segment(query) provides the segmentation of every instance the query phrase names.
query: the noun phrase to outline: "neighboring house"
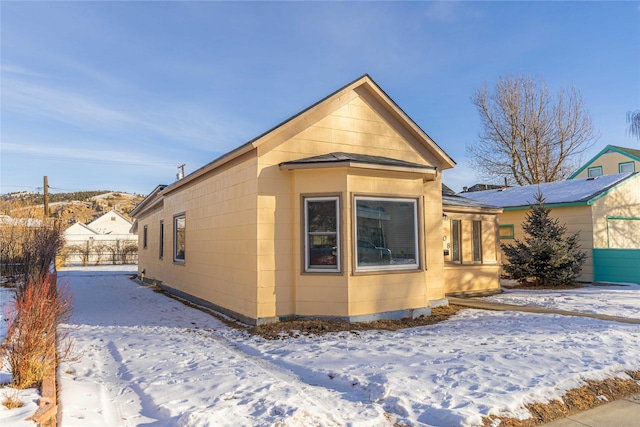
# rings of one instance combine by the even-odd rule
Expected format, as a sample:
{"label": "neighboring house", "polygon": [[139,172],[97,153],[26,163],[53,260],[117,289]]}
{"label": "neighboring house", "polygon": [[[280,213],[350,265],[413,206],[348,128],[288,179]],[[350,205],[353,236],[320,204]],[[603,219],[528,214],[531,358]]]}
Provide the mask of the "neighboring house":
{"label": "neighboring house", "polygon": [[445,264],[444,268],[445,280],[445,291],[447,295],[467,295],[493,293],[500,292],[500,249],[498,215],[503,209],[457,195],[447,187],[443,185],[443,240]]}
{"label": "neighboring house", "polygon": [[463,188],[463,192],[467,192],[482,191],[486,190],[497,189],[505,187],[505,185],[486,184],[482,184],[478,183],[470,187],[465,187]]}
{"label": "neighboring house", "polygon": [[564,181],[469,193],[464,193],[465,197],[500,207],[505,211],[499,215],[501,243],[508,243],[525,238],[522,226],[538,191],[542,193],[547,207],[551,208],[551,217],[559,220],[560,224],[566,225],[568,233],[579,232],[581,248],[586,251],[588,256],[579,280],[586,282],[623,282],[640,283],[640,201],[640,172],[591,177]]}
{"label": "neighboring house", "polygon": [[136,258],[131,247],[132,242],[137,244],[138,236],[131,231],[133,222],[115,210],[111,210],[88,224],[84,224],[77,222],[66,229],[63,233],[65,240],[65,264],[80,264],[119,263],[134,263]]}
{"label": "neighboring house", "polygon": [[570,179],[583,178],[623,173],[640,171],[640,150],[616,146],[608,145],[606,147],[568,178]]}
{"label": "neighboring house", "polygon": [[134,229],[148,230],[139,237],[139,273],[168,291],[251,324],[261,324],[291,317],[322,317],[358,321],[428,315],[431,307],[446,304],[444,260],[442,250],[442,207],[441,171],[455,166],[454,161],[388,97],[367,74],[276,127],[215,160],[169,186],[159,186],[130,213],[137,220]]}

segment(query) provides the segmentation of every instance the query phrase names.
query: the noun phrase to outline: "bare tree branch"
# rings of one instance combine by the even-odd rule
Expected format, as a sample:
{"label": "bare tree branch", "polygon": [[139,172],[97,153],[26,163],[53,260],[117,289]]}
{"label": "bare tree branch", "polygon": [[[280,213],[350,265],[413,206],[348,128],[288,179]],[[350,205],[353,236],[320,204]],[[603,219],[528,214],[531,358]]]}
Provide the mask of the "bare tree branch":
{"label": "bare tree branch", "polygon": [[628,135],[635,137],[640,140],[640,109],[635,111],[631,111],[627,112],[627,122],[629,126],[627,130]]}
{"label": "bare tree branch", "polygon": [[471,158],[471,164],[481,178],[500,183],[506,178],[510,184],[524,185],[562,180],[569,176],[581,161],[581,155],[597,141],[599,135],[594,131],[591,118],[577,89],[560,90],[554,99],[543,80],[522,76],[509,76],[498,79],[490,93],[485,85],[470,96],[480,115],[481,127],[477,143],[468,145],[467,151]]}

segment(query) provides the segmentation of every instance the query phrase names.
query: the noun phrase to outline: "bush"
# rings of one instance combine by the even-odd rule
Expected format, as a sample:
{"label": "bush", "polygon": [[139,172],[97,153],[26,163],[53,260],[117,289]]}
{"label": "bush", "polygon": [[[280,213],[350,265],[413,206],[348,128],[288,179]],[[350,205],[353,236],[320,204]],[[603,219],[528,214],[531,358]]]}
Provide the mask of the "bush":
{"label": "bush", "polygon": [[558,220],[549,218],[551,209],[544,207],[544,196],[539,192],[536,196],[536,204],[531,206],[532,210],[527,214],[523,227],[526,236],[524,241],[515,240],[515,244],[503,244],[502,247],[508,262],[503,269],[513,278],[523,283],[533,279],[534,284],[538,286],[552,286],[572,284],[581,273],[582,266],[586,258],[586,252],[580,250],[578,232],[565,238],[566,226],[560,225]]}
{"label": "bush", "polygon": [[4,275],[22,275],[25,282],[42,279],[47,273],[50,265],[55,259],[64,242],[60,223],[47,218],[28,217],[10,219],[0,224],[0,264]]}
{"label": "bush", "polygon": [[8,331],[5,346],[13,379],[13,386],[20,389],[39,386],[45,376],[55,372],[56,364],[56,349],[57,337],[62,346],[61,356],[65,357],[70,354],[71,344],[67,335],[59,336],[57,332],[58,325],[68,320],[71,315],[72,305],[67,286],[56,287],[55,276],[46,275],[43,279],[32,281],[22,286],[8,312]]}

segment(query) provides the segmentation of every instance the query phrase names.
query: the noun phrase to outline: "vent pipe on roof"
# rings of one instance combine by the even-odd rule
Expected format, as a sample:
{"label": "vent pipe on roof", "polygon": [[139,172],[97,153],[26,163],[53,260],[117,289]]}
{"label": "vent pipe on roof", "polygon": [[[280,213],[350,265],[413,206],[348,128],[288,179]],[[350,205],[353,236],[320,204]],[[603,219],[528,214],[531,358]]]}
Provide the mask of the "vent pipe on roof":
{"label": "vent pipe on roof", "polygon": [[176,180],[182,180],[180,179],[184,178],[184,168],[185,164],[181,164],[183,165],[178,166],[178,172],[176,175]]}

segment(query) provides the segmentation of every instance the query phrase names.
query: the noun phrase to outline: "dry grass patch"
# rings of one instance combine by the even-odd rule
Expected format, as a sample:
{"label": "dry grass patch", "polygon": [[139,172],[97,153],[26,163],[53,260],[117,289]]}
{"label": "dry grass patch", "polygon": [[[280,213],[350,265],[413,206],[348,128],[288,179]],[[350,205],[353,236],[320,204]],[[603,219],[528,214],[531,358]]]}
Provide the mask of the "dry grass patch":
{"label": "dry grass patch", "polygon": [[22,407],[24,404],[20,398],[18,390],[14,390],[4,393],[3,396],[2,405],[9,410]]}
{"label": "dry grass patch", "polygon": [[596,407],[602,404],[626,397],[640,392],[640,371],[627,371],[626,374],[631,378],[614,378],[598,381],[586,380],[587,385],[567,391],[561,401],[557,400],[547,403],[537,403],[526,405],[526,409],[531,413],[531,418],[525,420],[503,417],[491,416],[483,418],[484,426],[489,427],[496,420],[500,420],[500,427],[530,427],[542,425],[561,418]]}
{"label": "dry grass patch", "polygon": [[251,329],[251,333],[271,340],[290,338],[294,338],[303,335],[314,335],[318,336],[333,332],[347,332],[357,333],[357,331],[374,330],[386,330],[393,331],[408,328],[435,324],[445,320],[464,308],[465,307],[454,305],[449,306],[433,308],[430,316],[424,316],[414,319],[409,318],[394,320],[380,320],[369,322],[349,322],[336,320],[308,319],[295,319],[257,326]]}

